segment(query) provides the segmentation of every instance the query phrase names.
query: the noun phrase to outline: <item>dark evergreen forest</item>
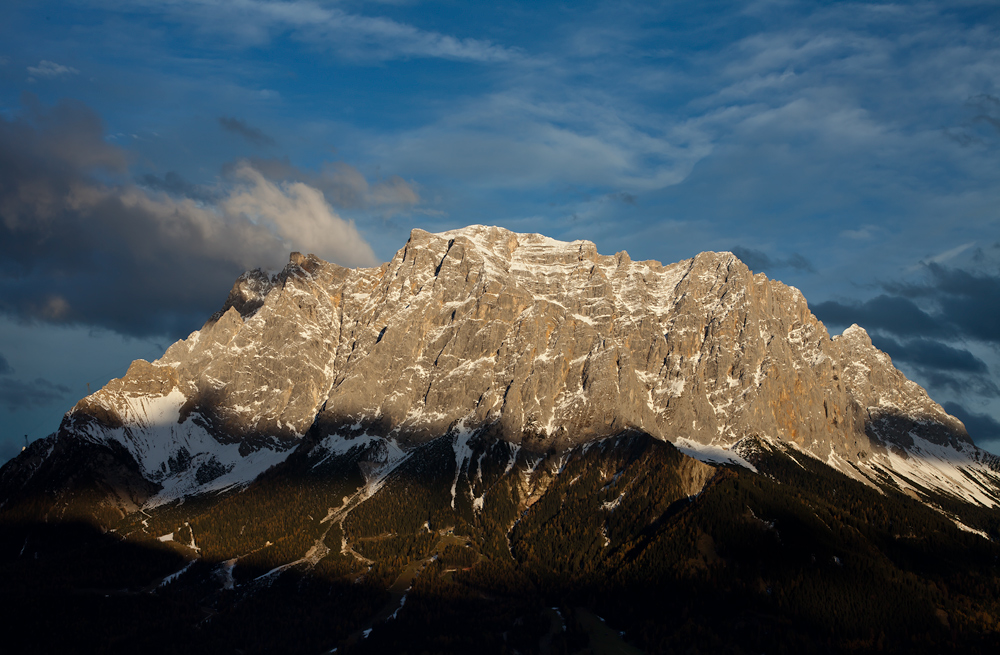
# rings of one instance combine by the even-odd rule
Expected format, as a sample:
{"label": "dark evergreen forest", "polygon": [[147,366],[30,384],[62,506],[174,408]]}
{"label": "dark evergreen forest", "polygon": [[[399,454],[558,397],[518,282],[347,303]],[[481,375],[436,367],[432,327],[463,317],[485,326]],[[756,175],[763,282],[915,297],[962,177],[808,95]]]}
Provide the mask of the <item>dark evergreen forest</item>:
{"label": "dark evergreen forest", "polygon": [[851,479],[814,459],[760,442],[747,449],[758,473],[737,466],[702,467],[666,443],[629,431],[567,454],[535,452],[488,440],[470,442],[471,456],[457,468],[451,436],[428,442],[400,464],[368,499],[355,493],[365,484],[358,449],[320,464],[298,454],[243,489],[130,514],[103,532],[78,512],[72,522],[46,522],[42,498],[0,512],[0,575],[7,608],[0,614],[9,653],[322,653],[338,647],[337,653],[939,653],[997,653],[1000,641],[1000,513],[936,495],[924,504],[887,485],[877,488]]}

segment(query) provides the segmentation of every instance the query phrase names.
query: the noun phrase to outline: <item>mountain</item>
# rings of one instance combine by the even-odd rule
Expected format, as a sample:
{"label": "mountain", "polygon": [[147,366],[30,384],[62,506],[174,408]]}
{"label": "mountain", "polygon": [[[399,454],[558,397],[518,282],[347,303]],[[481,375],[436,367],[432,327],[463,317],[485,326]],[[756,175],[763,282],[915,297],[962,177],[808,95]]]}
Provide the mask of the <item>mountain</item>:
{"label": "mountain", "polygon": [[[731,253],[708,253],[668,266],[597,253],[594,244],[473,226],[438,235],[416,230],[392,260],[377,268],[350,269],[297,253],[277,276],[253,270],[239,277],[220,311],[155,362],[135,361],[124,376],[75,404],[55,435],[34,443],[0,470],[3,570],[30,608],[53,602],[80,612],[79,600],[101,589],[155,608],[161,618],[151,629],[115,633],[107,619],[80,614],[115,638],[104,650],[135,650],[153,635],[170,634],[171,648],[269,650],[280,635],[282,650],[430,651],[573,652],[610,641],[617,648],[739,650],[931,650],[952,646],[989,650],[999,632],[1000,459],[975,447],[963,425],[900,373],[857,325],[832,338],[796,289],[752,272]],[[303,612],[313,617],[292,648],[277,620]],[[624,628],[629,646],[595,612]],[[313,616],[325,608],[340,617],[331,624]],[[129,564],[110,574],[109,561]]]}

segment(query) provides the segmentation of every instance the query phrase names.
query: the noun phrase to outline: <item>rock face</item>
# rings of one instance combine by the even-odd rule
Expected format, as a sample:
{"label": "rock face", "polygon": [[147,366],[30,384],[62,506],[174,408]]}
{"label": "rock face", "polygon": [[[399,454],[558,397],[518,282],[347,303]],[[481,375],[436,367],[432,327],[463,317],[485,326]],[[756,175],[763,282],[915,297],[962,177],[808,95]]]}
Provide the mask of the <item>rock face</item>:
{"label": "rock face", "polygon": [[862,481],[887,477],[914,491],[936,490],[989,506],[998,502],[997,460],[974,446],[963,426],[895,368],[888,356],[874,348],[864,329],[854,326],[833,339],[810,311],[800,291],[752,272],[731,253],[707,253],[667,266],[654,261],[633,262],[625,252],[601,256],[590,241],[559,242],[537,234],[518,234],[496,227],[473,226],[436,235],[417,229],[391,261],[372,269],[349,269],[296,253],[280,275],[252,271],[240,277],[223,307],[201,330],[172,345],[158,362],[135,361],[125,376],[79,402],[67,416],[58,436],[125,445],[145,479],[161,486],[160,496],[202,492],[248,481],[298,448],[340,448],[337,440],[385,440],[401,452],[457,430],[487,435],[535,453],[557,452],[630,429],[684,445],[695,454],[726,450],[747,438],[769,439],[810,454]]}

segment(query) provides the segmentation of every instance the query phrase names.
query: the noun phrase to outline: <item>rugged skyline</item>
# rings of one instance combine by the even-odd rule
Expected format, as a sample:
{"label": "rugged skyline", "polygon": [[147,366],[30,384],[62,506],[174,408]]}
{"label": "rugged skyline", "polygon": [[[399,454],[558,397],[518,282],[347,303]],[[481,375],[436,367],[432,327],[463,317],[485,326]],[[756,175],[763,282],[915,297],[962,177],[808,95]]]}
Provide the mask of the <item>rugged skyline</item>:
{"label": "rugged skyline", "polygon": [[120,653],[181,647],[196,652],[457,652],[573,652],[601,637],[579,619],[593,613],[611,642],[624,652],[805,650],[994,653],[996,640],[1000,458],[975,447],[961,424],[900,373],[857,325],[832,339],[795,289],[751,271],[731,253],[707,253],[670,265],[599,253],[594,244],[475,225],[434,235],[418,228],[388,263],[372,268],[347,268],[296,252],[274,277],[258,269],[239,278],[222,307],[203,328],[79,402],[54,435],[40,439],[0,469],[1,576],[12,590],[11,641],[26,652],[74,651],[94,642]]}
{"label": "rugged skyline", "polygon": [[833,334],[857,321],[905,373],[964,421],[976,442],[997,452],[1000,278],[997,222],[1000,58],[997,8],[986,3],[851,4],[740,2],[707,5],[511,4],[495,9],[440,2],[189,2],[4,3],[0,11],[0,420],[0,460],[14,456],[24,441],[51,433],[72,403],[125,371],[132,358],[156,359],[175,340],[202,326],[242,271],[258,266],[276,271],[296,249],[353,267],[387,261],[413,226],[435,232],[477,222],[596,243],[598,251],[672,263],[708,250],[731,250],[754,270],[798,287]]}
{"label": "rugged skyline", "polygon": [[[599,253],[591,241],[566,242],[489,226],[470,226],[435,235],[416,228],[390,261],[378,267],[350,269],[296,252],[275,277],[258,269],[239,278],[223,306],[199,331],[172,345],[160,360],[134,362],[126,375],[77,403],[61,424],[58,439],[41,442],[17,462],[61,448],[122,444],[130,454],[121,463],[162,488],[148,503],[153,506],[246,483],[296,452],[374,448],[392,460],[444,435],[459,462],[469,441],[499,440],[537,456],[556,457],[575,447],[633,430],[670,443],[705,462],[738,463],[747,440],[771,440],[799,450],[869,486],[890,480],[910,494],[944,494],[991,508],[998,502],[997,458],[973,447],[966,431],[919,387],[904,377],[856,324],[833,339],[810,311],[800,291],[752,272],[731,253],[707,253],[670,265]],[[141,503],[140,491],[121,502]]]}

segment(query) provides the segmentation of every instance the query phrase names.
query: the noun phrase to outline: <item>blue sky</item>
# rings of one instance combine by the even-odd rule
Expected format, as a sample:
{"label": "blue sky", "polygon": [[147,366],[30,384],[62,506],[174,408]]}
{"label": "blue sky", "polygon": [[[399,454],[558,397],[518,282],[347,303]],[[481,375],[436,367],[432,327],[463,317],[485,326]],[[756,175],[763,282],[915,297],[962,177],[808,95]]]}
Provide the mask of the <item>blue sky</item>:
{"label": "blue sky", "polygon": [[0,462],[17,453],[22,442],[49,434],[77,399],[123,373],[133,358],[154,359],[171,342],[198,328],[223,301],[235,277],[248,267],[281,268],[290,250],[309,251],[346,265],[366,265],[389,259],[415,226],[436,232],[477,222],[595,242],[604,254],[627,249],[633,258],[673,262],[706,250],[733,250],[753,268],[801,289],[833,334],[858,321],[902,369],[966,422],[976,443],[1000,453],[1000,10],[994,2],[837,3],[829,2],[506,3],[151,0],[34,2],[7,1],[0,5]]}

